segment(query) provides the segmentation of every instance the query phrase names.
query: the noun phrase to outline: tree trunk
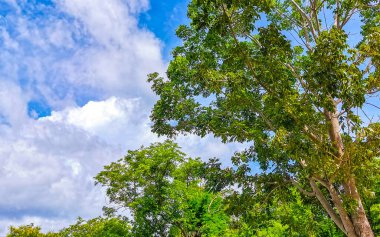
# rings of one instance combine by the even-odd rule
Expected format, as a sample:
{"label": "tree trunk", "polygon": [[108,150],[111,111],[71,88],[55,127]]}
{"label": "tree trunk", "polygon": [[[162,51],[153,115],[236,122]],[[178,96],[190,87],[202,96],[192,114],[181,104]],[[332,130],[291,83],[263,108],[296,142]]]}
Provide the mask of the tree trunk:
{"label": "tree trunk", "polygon": [[[355,231],[357,237],[374,237],[374,235],[364,209],[361,199],[360,195],[358,192],[353,174],[348,173],[346,178],[346,182],[343,183],[344,191],[346,195],[354,200],[356,205],[355,209],[351,212],[351,220],[354,227]],[[336,107],[333,112],[326,111],[325,109],[324,113],[329,126],[329,136],[333,146],[336,148],[337,156],[342,159],[344,155],[346,159],[349,159],[349,155],[345,155],[344,152],[344,145],[341,136],[340,131],[339,116]],[[331,193],[334,200],[334,194]],[[345,222],[342,220],[343,224]]]}
{"label": "tree trunk", "polygon": [[357,237],[354,225],[351,219],[348,214],[343,205],[343,202],[341,198],[333,185],[329,182],[327,188],[330,194],[335,207],[338,211],[340,218],[341,219],[343,224],[346,231],[346,235],[350,237]]}
{"label": "tree trunk", "polygon": [[310,179],[310,184],[316,197],[322,205],[323,207],[327,212],[330,217],[340,230],[346,234],[347,234],[347,232],[345,227],[343,224],[341,219],[336,213],[328,201],[315,183],[314,180]]}
{"label": "tree trunk", "polygon": [[356,187],[355,179],[352,176],[348,181],[348,182],[344,184],[345,193],[351,197],[356,202],[356,206],[352,214],[352,218],[355,229],[356,232],[358,236],[363,237],[374,237],[374,234],[372,230],[364,209],[361,199]]}

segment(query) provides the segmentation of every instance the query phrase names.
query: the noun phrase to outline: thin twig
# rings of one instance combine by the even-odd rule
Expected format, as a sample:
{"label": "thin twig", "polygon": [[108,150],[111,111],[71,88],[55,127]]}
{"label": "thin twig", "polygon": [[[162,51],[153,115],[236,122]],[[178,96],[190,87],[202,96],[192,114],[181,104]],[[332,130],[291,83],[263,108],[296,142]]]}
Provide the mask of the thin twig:
{"label": "thin twig", "polygon": [[309,26],[314,39],[316,41],[317,38],[313,23],[312,22],[311,20],[301,7],[293,0],[291,0],[291,1],[298,11],[308,23]]}

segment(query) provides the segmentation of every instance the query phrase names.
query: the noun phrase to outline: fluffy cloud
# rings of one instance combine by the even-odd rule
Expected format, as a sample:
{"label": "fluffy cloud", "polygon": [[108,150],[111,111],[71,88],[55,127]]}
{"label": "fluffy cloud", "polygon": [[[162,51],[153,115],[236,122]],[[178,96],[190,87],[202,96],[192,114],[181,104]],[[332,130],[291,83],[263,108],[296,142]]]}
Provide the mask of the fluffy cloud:
{"label": "fluffy cloud", "polygon": [[[23,122],[28,119],[26,111],[27,111],[26,100],[27,102],[28,96],[23,94],[21,88],[16,84],[10,81],[5,81],[0,79],[0,128],[9,127],[11,124],[14,129],[20,127]],[[1,133],[1,128],[0,131]]]}
{"label": "fluffy cloud", "polygon": [[18,2],[8,3],[10,10],[1,17],[5,24],[0,24],[0,57],[2,61],[0,68],[0,77],[9,80],[19,83],[23,86],[23,90],[37,99],[45,99],[49,105],[56,109],[62,109],[69,105],[74,105],[79,102],[87,101],[88,98],[101,99],[113,96],[143,97],[152,100],[152,94],[146,84],[146,74],[156,71],[163,72],[164,68],[161,53],[161,43],[151,32],[138,27],[137,17],[140,12],[146,10],[149,5],[147,1],[132,0],[128,1],[112,0],[108,1],[96,0],[60,0],[53,4]]}
{"label": "fluffy cloud", "polygon": [[[75,0],[35,1],[32,5],[27,1],[16,1],[0,0],[7,10],[0,13],[0,175],[0,227],[2,236],[10,224],[18,225],[32,222],[43,227],[45,231],[60,228],[74,222],[76,217],[91,218],[101,214],[101,207],[106,203],[106,197],[100,187],[94,186],[93,177],[107,164],[123,156],[127,149],[136,149],[143,145],[162,140],[150,131],[149,115],[154,98],[146,81],[146,74],[155,71],[164,72],[164,63],[161,54],[161,43],[149,30],[138,28],[137,15],[149,7],[148,0]],[[192,156],[199,156],[205,159],[216,156],[223,158],[228,165],[228,158],[234,150],[242,149],[242,145],[234,144],[227,146],[209,136],[202,139],[195,136],[182,136],[177,139],[184,151]],[[41,118],[37,107],[45,106],[50,111]],[[38,106],[32,110],[29,105],[31,101],[35,101]]]}
{"label": "fluffy cloud", "polygon": [[[11,119],[9,125],[10,132],[0,138],[0,184],[2,188],[0,192],[0,229],[4,231],[11,224],[18,225],[32,222],[42,226],[44,230],[55,230],[75,221],[77,217],[91,218],[100,215],[102,206],[106,204],[106,198],[101,188],[94,185],[94,177],[105,165],[125,155],[125,147],[130,146],[137,148],[144,139],[146,144],[155,140],[153,134],[146,128],[148,119],[146,114],[137,112],[143,110],[138,99],[119,99],[112,97],[107,100],[95,102],[91,101],[82,107],[71,107],[59,112],[53,112],[51,116],[34,120],[30,118],[23,120],[23,124],[14,129]],[[135,138],[129,140],[130,134],[135,133]],[[0,231],[0,235],[6,233]],[[119,139],[119,143],[114,139]],[[131,131],[126,133],[122,131]]]}
{"label": "fluffy cloud", "polygon": [[[136,149],[143,145],[148,145],[152,142],[163,140],[150,131],[148,113],[149,109],[138,99],[125,99],[113,97],[103,101],[91,101],[82,107],[76,106],[60,111],[54,111],[51,116],[41,118],[37,120],[29,119],[19,128],[18,132],[14,131],[11,136],[0,138],[0,172],[1,176],[0,183],[1,187],[0,194],[3,198],[0,201],[0,228],[5,229],[6,225],[26,223],[32,220],[35,224],[42,225],[44,230],[61,228],[63,223],[73,223],[76,217],[90,218],[101,214],[101,207],[105,204],[106,198],[100,187],[95,187],[93,177],[101,170],[103,166],[123,156],[127,149]],[[206,158],[217,156],[227,159],[232,151],[243,148],[236,144],[227,146],[210,137],[201,139],[195,136],[178,137],[178,142],[185,152],[192,156],[199,156]]]}
{"label": "fluffy cloud", "polygon": [[[125,152],[126,147],[135,146],[144,140],[146,144],[154,140],[148,128],[148,106],[141,107],[152,101],[152,95],[146,83],[146,74],[153,71],[163,71],[163,62],[161,58],[161,43],[152,33],[144,29],[139,28],[136,20],[139,13],[149,7],[148,1],[140,0],[121,1],[117,0],[101,1],[37,1],[32,4],[26,1],[0,1],[5,10],[0,12],[0,148],[0,197],[0,222],[1,236],[10,224],[26,224],[31,221],[42,226],[46,230],[59,228],[68,223],[73,223],[78,215],[87,218],[98,216],[106,200],[100,187],[95,187],[93,177],[107,164],[121,157]],[[45,118],[33,119],[28,114],[38,117],[38,111],[30,111],[29,104],[32,100],[39,104],[43,103],[53,111],[52,115]],[[113,95],[129,98],[137,97],[141,99],[116,99]],[[93,98],[99,102],[88,102]]]}
{"label": "fluffy cloud", "polygon": [[53,112],[51,116],[39,120],[49,121],[72,125],[73,126],[84,130],[90,134],[110,144],[116,145],[123,148],[134,149],[144,144],[148,144],[158,140],[157,136],[150,131],[148,114],[149,112],[149,107],[139,99],[125,99],[113,97],[106,100],[97,102],[91,101],[82,107],[71,107],[58,112]]}
{"label": "fluffy cloud", "polygon": [[[0,193],[2,197],[0,204],[1,222],[5,225],[10,225],[5,220],[9,219],[26,220],[33,218],[50,220],[59,219],[73,220],[78,216],[95,216],[100,214],[101,208],[105,201],[104,196],[99,187],[94,187],[93,177],[104,165],[121,156],[121,151],[83,130],[67,124],[48,121],[37,121],[31,120],[14,132],[12,137],[0,138],[0,160],[1,166],[0,171],[1,177],[0,182],[1,188]],[[1,226],[2,231],[5,226]]]}
{"label": "fluffy cloud", "polygon": [[86,29],[88,34],[96,43],[96,47],[87,48],[77,54],[75,60],[68,61],[64,66],[64,71],[68,72],[67,77],[75,80],[79,75],[81,82],[96,88],[100,88],[115,95],[122,95],[126,93],[129,95],[138,96],[150,94],[149,87],[146,86],[146,75],[151,72],[158,71],[162,72],[164,67],[162,62],[160,41],[156,39],[152,33],[146,30],[138,28],[138,24],[135,15],[148,7],[147,1],[127,1],[124,5],[122,1],[82,0],[67,0],[59,2],[63,10],[75,18],[77,23],[80,25],[79,29]]}
{"label": "fluffy cloud", "polygon": [[[159,137],[155,134],[151,132],[150,126],[151,122],[149,119],[150,107],[139,99],[125,99],[112,97],[106,100],[94,102],[92,100],[82,107],[73,107],[57,112],[53,112],[51,116],[39,119],[42,121],[49,121],[57,123],[68,124],[83,130],[109,144],[117,145],[119,147],[130,149],[136,149],[143,145],[148,145],[153,142],[163,141],[166,137]],[[196,157],[200,157],[205,160],[214,157],[218,157],[222,159],[225,165],[231,165],[230,158],[233,151],[242,150],[247,146],[243,144],[235,143],[227,145],[209,135],[203,138],[193,135],[181,136],[176,137],[176,141],[189,156]]]}

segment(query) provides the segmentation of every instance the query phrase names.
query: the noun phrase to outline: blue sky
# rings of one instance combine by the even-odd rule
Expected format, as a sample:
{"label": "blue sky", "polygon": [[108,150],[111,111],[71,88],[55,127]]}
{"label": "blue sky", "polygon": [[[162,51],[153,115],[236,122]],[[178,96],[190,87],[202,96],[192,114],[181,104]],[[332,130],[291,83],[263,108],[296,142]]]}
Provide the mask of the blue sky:
{"label": "blue sky", "polygon": [[[186,22],[186,7],[187,1],[153,1],[144,11],[133,13],[133,16],[137,19],[137,24],[140,29],[152,32],[161,42],[162,59],[165,63],[171,58],[171,49],[181,42],[175,36],[175,30],[178,25]],[[75,23],[76,19],[60,9],[53,1],[43,0],[35,1],[17,1],[20,13],[15,11],[11,4],[5,2],[0,9],[0,15],[3,21],[3,28],[8,32],[10,37],[19,38],[21,33],[17,29],[17,22],[16,18],[20,15],[24,16],[26,20],[32,22],[36,28],[44,28],[48,26],[52,20],[64,20],[68,23]],[[68,48],[68,47],[53,46],[47,50],[36,46],[27,38],[18,41],[28,56],[32,54],[34,55],[52,57],[61,59],[66,58],[71,58],[76,53],[78,49],[90,46],[95,46],[98,42],[85,32],[71,32],[75,47]],[[50,115],[52,107],[38,88],[34,88],[34,97],[28,104],[28,114],[36,118]],[[75,97],[75,102],[79,105],[84,105],[90,100],[97,99],[98,91],[94,92],[90,90],[77,92],[74,88],[66,88],[60,85],[59,89],[53,88],[56,96],[66,97],[67,90],[74,90]],[[28,67],[21,62],[17,62],[21,65],[18,71],[20,87],[34,87],[32,80],[28,74]],[[51,80],[55,80],[53,73],[46,69],[47,77],[51,77]]]}
{"label": "blue sky", "polygon": [[[0,194],[0,236],[4,235],[8,226],[34,223],[41,226],[44,231],[56,230],[75,222],[77,217],[92,218],[101,215],[101,207],[107,203],[103,190],[94,184],[94,177],[105,165],[122,157],[128,149],[135,149],[163,139],[150,132],[149,114],[156,98],[146,80],[147,74],[156,71],[164,75],[172,48],[180,43],[174,33],[178,25],[186,22],[186,1],[111,0],[0,0]],[[225,145],[209,136],[202,139],[195,136],[181,137],[177,140],[185,152],[194,157],[221,157],[227,165],[230,156],[234,151],[243,149],[243,145],[235,144]]]}
{"label": "blue sky", "polygon": [[181,44],[179,40],[175,35],[175,31],[177,27],[181,24],[185,24],[189,22],[188,18],[186,16],[187,9],[187,5],[188,1],[184,0],[170,0],[168,1],[151,1],[150,8],[147,12],[143,13],[139,16],[139,23],[140,27],[145,27],[154,32],[157,37],[161,39],[164,43],[163,54],[165,60],[169,60],[171,57],[171,51],[176,45]]}

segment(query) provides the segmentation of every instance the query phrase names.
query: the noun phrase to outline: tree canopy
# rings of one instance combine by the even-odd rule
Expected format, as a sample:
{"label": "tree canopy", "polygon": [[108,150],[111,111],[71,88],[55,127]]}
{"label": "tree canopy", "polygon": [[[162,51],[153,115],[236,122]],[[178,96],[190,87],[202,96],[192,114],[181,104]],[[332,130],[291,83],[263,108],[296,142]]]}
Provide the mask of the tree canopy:
{"label": "tree canopy", "polygon": [[229,219],[225,212],[220,194],[207,191],[202,184],[203,164],[199,159],[187,158],[179,149],[178,145],[170,141],[154,144],[148,147],[129,152],[124,158],[105,167],[104,171],[100,172],[96,178],[97,182],[107,188],[107,194],[112,204],[119,208],[123,207],[130,211],[132,215],[133,236],[219,236],[226,233]]}
{"label": "tree canopy", "polygon": [[108,218],[103,218],[99,217],[86,221],[80,218],[76,221],[78,222],[57,232],[49,232],[45,234],[41,232],[41,228],[32,224],[28,225],[24,225],[19,227],[10,227],[9,232],[5,237],[131,237],[131,230],[130,226],[126,221],[121,218],[116,217]]}
{"label": "tree canopy", "polygon": [[374,178],[379,177],[380,133],[380,123],[370,118],[367,114],[378,115],[378,98],[380,87],[379,65],[380,61],[380,18],[378,1],[364,0],[311,1],[289,0],[242,1],[238,0],[194,0],[189,4],[188,15],[191,21],[189,25],[178,27],[177,34],[184,43],[175,49],[165,79],[154,73],[149,76],[153,91],[160,97],[152,112],[153,131],[162,135],[174,136],[180,133],[191,133],[203,136],[211,134],[226,141],[252,142],[252,147],[234,157],[234,161],[242,173],[250,173],[250,162],[254,161],[259,163],[263,173],[254,177],[254,182],[286,187],[294,186],[304,195],[313,197],[330,217],[341,231],[348,236],[374,236],[366,202],[371,202],[374,189]]}
{"label": "tree canopy", "polygon": [[[108,196],[110,200],[110,206],[105,208],[105,217],[99,217],[85,221],[80,217],[75,224],[62,229],[57,232],[42,233],[40,227],[31,224],[18,227],[11,227],[7,237],[90,237],[167,236],[177,237],[218,236],[234,237],[257,236],[298,236],[314,236],[339,237],[343,235],[313,198],[301,195],[295,187],[280,187],[270,188],[255,182],[252,189],[251,176],[247,176],[238,169],[226,168],[216,159],[211,159],[206,162],[186,157],[175,143],[167,141],[162,143],[157,143],[129,152],[124,158],[105,167],[96,178],[100,184],[106,187]],[[367,203],[372,217],[375,231],[379,231],[379,204],[378,200],[373,199]],[[378,185],[375,191],[380,192]]]}

